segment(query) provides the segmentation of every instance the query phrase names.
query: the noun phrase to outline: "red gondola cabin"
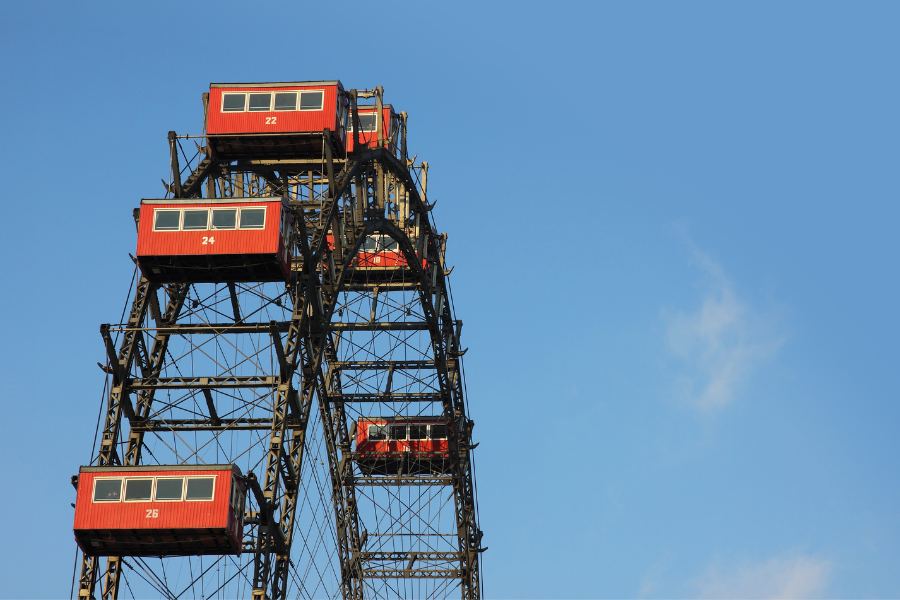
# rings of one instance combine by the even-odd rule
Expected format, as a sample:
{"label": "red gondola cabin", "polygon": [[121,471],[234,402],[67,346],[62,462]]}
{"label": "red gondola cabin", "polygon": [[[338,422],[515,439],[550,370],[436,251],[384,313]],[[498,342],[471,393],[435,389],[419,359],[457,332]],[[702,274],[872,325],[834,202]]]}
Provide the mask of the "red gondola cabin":
{"label": "red gondola cabin", "polygon": [[321,157],[323,131],[327,129],[332,133],[328,140],[336,151],[343,151],[343,144],[350,103],[339,81],[316,81],[310,82],[267,83],[212,83],[209,91],[206,128],[209,144],[214,157],[224,159],[279,157]]}
{"label": "red gondola cabin", "polygon": [[447,426],[443,419],[434,417],[361,417],[356,423],[356,461],[363,473],[368,474],[395,475],[399,473],[408,474],[438,474],[446,472],[448,455]]}
{"label": "red gondola cabin", "polygon": [[[359,136],[361,145],[371,148],[376,148],[378,144],[377,125],[376,116],[377,110],[376,106],[365,105],[357,107],[360,123],[360,129]],[[399,128],[398,122],[399,118],[390,104],[385,104],[382,111],[383,138],[390,146],[391,138]],[[346,148],[348,153],[353,152],[354,148],[353,124],[351,119],[348,123],[346,137]]]}
{"label": "red gondola cabin", "polygon": [[241,550],[246,489],[239,469],[234,465],[186,465],[179,466],[82,467],[78,476],[74,526],[75,539],[85,555],[120,556],[163,556],[240,554]]}
{"label": "red gondola cabin", "polygon": [[282,198],[228,198],[230,199],[142,200],[140,207],[137,248],[138,265],[149,280],[161,282],[279,281],[289,278],[291,260],[290,245],[292,226],[291,214]]}
{"label": "red gondola cabin", "polygon": [[[388,235],[376,234],[367,235],[355,258],[351,263],[351,267],[358,272],[365,271],[370,278],[378,273],[389,274],[398,270],[402,270],[408,267],[406,257],[400,249],[398,242]],[[329,248],[334,249],[334,241],[333,234],[329,233],[325,238]],[[423,258],[421,262],[423,270],[427,265],[427,261]]]}

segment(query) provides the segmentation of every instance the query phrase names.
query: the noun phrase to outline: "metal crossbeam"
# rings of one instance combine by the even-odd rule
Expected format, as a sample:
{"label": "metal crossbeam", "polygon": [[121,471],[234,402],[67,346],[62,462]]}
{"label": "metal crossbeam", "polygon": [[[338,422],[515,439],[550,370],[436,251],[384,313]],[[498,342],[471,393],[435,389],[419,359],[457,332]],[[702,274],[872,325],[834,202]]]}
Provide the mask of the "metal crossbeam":
{"label": "metal crossbeam", "polygon": [[463,571],[458,569],[365,569],[361,572],[366,579],[459,579],[463,577]]}
{"label": "metal crossbeam", "polygon": [[424,322],[418,322],[398,321],[396,322],[333,322],[328,326],[334,331],[419,331],[428,330],[429,326]]}
{"label": "metal crossbeam", "polygon": [[137,378],[127,380],[127,385],[130,390],[191,389],[195,388],[210,389],[231,389],[276,387],[278,383],[276,376],[263,376],[249,375],[245,376],[186,377],[171,377]]}
{"label": "metal crossbeam", "polygon": [[353,480],[353,484],[358,487],[385,487],[408,486],[444,486],[453,484],[453,480],[452,476],[435,476],[389,475],[387,476],[369,476],[357,477]]}
{"label": "metal crossbeam", "polygon": [[434,362],[425,360],[409,360],[405,361],[397,360],[367,360],[345,361],[337,360],[329,363],[330,368],[341,370],[372,370],[379,369],[408,370],[417,370],[434,369],[438,368]]}
{"label": "metal crossbeam", "polygon": [[271,418],[237,419],[223,419],[219,418],[217,423],[211,418],[209,419],[156,419],[144,421],[136,421],[131,426],[133,431],[196,431],[257,430],[266,431],[271,428]]}
{"label": "metal crossbeam", "polygon": [[434,393],[404,392],[386,392],[384,393],[354,393],[344,394],[332,398],[333,402],[355,403],[398,402],[419,402],[424,403],[439,402],[443,402],[445,398],[443,395]]}
{"label": "metal crossbeam", "polygon": [[[174,335],[213,335],[259,333],[268,333],[271,329],[271,322],[263,323],[187,323],[175,324],[150,328],[135,328],[134,331],[143,331]],[[276,322],[276,326],[279,332],[284,333],[288,331],[291,322]],[[131,331],[131,329],[123,328],[121,330]]]}
{"label": "metal crossbeam", "polygon": [[405,562],[410,560],[432,562],[450,562],[459,560],[461,556],[460,552],[456,551],[410,551],[406,552],[400,551],[366,551],[359,554],[360,560],[364,562]]}

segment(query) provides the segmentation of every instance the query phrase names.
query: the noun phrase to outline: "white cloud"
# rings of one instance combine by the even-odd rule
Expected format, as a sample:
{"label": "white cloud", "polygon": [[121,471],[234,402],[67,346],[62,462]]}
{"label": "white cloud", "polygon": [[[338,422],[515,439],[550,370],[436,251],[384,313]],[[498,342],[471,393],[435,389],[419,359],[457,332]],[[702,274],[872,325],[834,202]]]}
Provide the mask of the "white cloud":
{"label": "white cloud", "polygon": [[704,278],[704,294],[698,306],[690,311],[664,311],[667,345],[672,354],[679,359],[683,370],[678,379],[678,387],[691,404],[701,410],[709,411],[728,406],[735,398],[740,386],[760,363],[772,357],[782,344],[782,338],[774,334],[773,319],[754,310],[740,298],[721,267],[714,260],[691,244],[694,258],[701,268]]}
{"label": "white cloud", "polygon": [[832,568],[830,561],[817,557],[802,555],[793,555],[773,558],[758,563],[746,563],[725,569],[718,566],[712,566],[699,578],[694,582],[694,591],[697,598],[758,600],[769,599],[791,599],[820,598],[825,595]]}

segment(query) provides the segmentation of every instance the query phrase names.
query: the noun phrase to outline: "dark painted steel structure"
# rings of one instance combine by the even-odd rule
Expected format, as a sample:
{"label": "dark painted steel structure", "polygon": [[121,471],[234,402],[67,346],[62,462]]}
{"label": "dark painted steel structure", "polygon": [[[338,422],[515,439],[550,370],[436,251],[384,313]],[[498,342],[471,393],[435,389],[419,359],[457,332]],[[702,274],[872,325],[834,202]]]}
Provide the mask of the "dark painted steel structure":
{"label": "dark painted steel structure", "polygon": [[[472,421],[466,404],[460,322],[453,313],[445,251],[446,236],[436,231],[427,197],[428,163],[415,164],[407,157],[405,113],[400,113],[387,136],[379,123],[373,148],[360,140],[359,105],[366,104],[383,115],[382,90],[342,92],[350,108],[355,152],[341,152],[334,131],[322,130],[318,144],[270,135],[258,155],[259,138],[242,145],[239,134],[212,150],[205,140],[169,133],[171,177],[165,188],[169,199],[283,198],[291,217],[290,271],[282,282],[254,281],[244,270],[239,279],[219,278],[214,271],[198,277],[145,277],[138,270],[124,322],[100,327],[106,350],[107,389],[93,466],[236,464],[246,475],[247,494],[242,553],[237,557],[82,557],[75,588],[80,598],[135,596],[227,598],[344,597],[481,597],[481,530],[478,522],[473,462]],[[356,422],[374,415],[387,419],[447,423],[445,450],[439,469],[406,468],[408,461],[390,462],[396,472],[360,467],[356,450]],[[395,269],[368,270],[356,260],[368,235],[392,237],[406,262]]]}

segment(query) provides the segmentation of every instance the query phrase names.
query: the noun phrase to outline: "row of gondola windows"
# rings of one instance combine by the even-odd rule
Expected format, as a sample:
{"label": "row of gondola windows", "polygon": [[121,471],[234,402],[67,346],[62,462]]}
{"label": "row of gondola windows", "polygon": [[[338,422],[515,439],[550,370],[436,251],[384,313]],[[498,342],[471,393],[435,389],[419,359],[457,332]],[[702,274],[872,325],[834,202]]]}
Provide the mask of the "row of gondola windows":
{"label": "row of gondola windows", "polygon": [[250,207],[238,208],[194,209],[154,209],[154,231],[196,230],[265,229],[265,216],[266,208]]}
{"label": "row of gondola windows", "polygon": [[411,424],[409,425],[368,425],[368,437],[369,441],[388,440],[402,441],[407,440],[447,439],[447,425],[440,425]]}
{"label": "row of gondola windows", "polygon": [[365,239],[361,248],[362,251],[367,252],[399,251],[399,245],[397,241],[388,235],[368,235]]}
{"label": "row of gondola windows", "polygon": [[127,502],[168,501],[209,501],[213,499],[215,477],[205,476],[201,477],[132,477],[98,478],[94,480],[93,502],[118,502],[123,500]]}
{"label": "row of gondola windows", "polygon": [[287,91],[285,92],[274,92],[223,93],[222,100],[222,112],[261,112],[284,111],[318,111],[323,109],[324,91]]}

